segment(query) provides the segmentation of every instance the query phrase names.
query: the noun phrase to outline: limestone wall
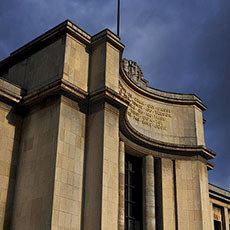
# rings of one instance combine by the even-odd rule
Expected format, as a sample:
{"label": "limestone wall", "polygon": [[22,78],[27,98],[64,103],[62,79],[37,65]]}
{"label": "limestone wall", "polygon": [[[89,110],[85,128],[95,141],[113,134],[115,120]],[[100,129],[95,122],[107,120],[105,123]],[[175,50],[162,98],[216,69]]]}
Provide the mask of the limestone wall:
{"label": "limestone wall", "polygon": [[59,100],[52,99],[48,99],[40,105],[29,110],[24,119],[23,124],[23,128],[21,137],[20,156],[18,167],[13,217],[12,230],[38,230],[36,229],[50,230],[51,226],[53,195],[56,156],[59,118],[60,105]]}
{"label": "limestone wall", "polygon": [[105,105],[104,118],[104,143],[103,170],[102,205],[102,221],[101,230],[114,229],[114,230],[118,228],[118,205],[119,191],[118,187],[119,179],[119,110],[110,105],[106,103]]}
{"label": "limestone wall", "polygon": [[106,56],[107,54],[106,61],[106,80],[105,85],[110,88],[117,92],[119,91],[118,87],[119,77],[119,70],[120,56],[120,52],[114,47],[107,43],[106,46]]}
{"label": "limestone wall", "polygon": [[212,211],[210,208],[210,204],[211,204],[209,195],[209,191],[208,176],[207,167],[205,163],[200,162],[198,163],[199,171],[199,179],[200,187],[201,205],[201,209],[203,221],[203,229],[212,229],[213,225]]}
{"label": "limestone wall", "polygon": [[89,51],[86,46],[79,41],[75,39],[71,36],[67,34],[66,41],[65,53],[64,66],[64,74],[63,78],[71,83],[76,86],[86,91],[88,90],[88,79],[89,59]]}
{"label": "limestone wall", "polygon": [[61,78],[63,74],[64,56],[65,42],[65,38],[60,38],[60,39],[52,43],[23,60],[16,64],[10,68],[7,77],[11,81],[21,86],[26,89],[30,92],[37,89],[42,87],[49,83]]}
{"label": "limestone wall", "polygon": [[108,87],[113,90],[117,92],[118,92],[119,72],[120,51],[118,50],[109,43],[108,43],[102,42],[104,43],[97,44],[93,44],[91,59],[90,68],[91,66],[89,81],[90,81],[89,86],[89,92],[93,92],[105,88],[103,87]]}
{"label": "limestone wall", "polygon": [[207,168],[205,164],[198,161],[190,161],[176,160],[176,184],[177,190],[178,212],[178,229],[199,230],[207,230],[211,229],[211,214],[209,197],[208,193],[207,172]]}
{"label": "limestone wall", "polygon": [[118,187],[119,179],[119,126],[119,114],[118,110],[105,102],[105,105],[100,105],[96,111],[90,113],[88,120],[87,156],[86,163],[85,209],[84,220],[84,229],[89,230],[93,229],[97,230],[118,229],[118,201],[119,191]]}
{"label": "limestone wall", "polygon": [[89,92],[92,92],[103,88],[105,84],[105,60],[106,56],[105,55],[106,47],[104,43],[97,46],[93,47],[91,57],[90,67],[89,84]]}
{"label": "limestone wall", "polygon": [[12,217],[12,210],[13,204],[14,192],[16,177],[16,173],[18,158],[19,146],[20,140],[21,124],[22,120],[20,116],[15,113],[12,107],[0,101],[0,229],[9,230]]}
{"label": "limestone wall", "polygon": [[79,107],[77,103],[70,100],[62,96],[61,102],[59,124],[57,150],[57,157],[55,169],[54,196],[52,218],[52,229],[59,230],[65,229],[74,230],[80,230],[81,228],[82,193],[84,155],[85,133],[85,114],[79,111]]}
{"label": "limestone wall", "polygon": [[204,136],[203,121],[203,115],[201,111],[197,108],[195,108],[195,116],[196,130],[197,144],[200,145],[205,145]]}
{"label": "limestone wall", "polygon": [[103,148],[104,126],[104,111],[102,110],[92,112],[88,115],[87,126],[87,150],[85,162],[86,164],[86,175],[85,194],[85,198],[84,221],[84,229],[89,230],[93,228],[96,230],[100,230],[101,220],[102,193],[102,180],[103,158]]}

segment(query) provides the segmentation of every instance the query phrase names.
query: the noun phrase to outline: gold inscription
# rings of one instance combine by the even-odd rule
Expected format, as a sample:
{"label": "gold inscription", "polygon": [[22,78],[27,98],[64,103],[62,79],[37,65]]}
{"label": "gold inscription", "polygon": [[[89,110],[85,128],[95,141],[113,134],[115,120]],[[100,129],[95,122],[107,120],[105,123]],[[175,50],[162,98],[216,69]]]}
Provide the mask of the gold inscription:
{"label": "gold inscription", "polygon": [[140,123],[149,127],[153,127],[157,129],[163,130],[167,130],[167,121],[172,118],[172,111],[169,109],[159,107],[148,103],[144,103],[144,102],[133,95],[129,92],[120,84],[119,87],[119,94],[125,98],[130,101],[129,107],[127,111],[127,115],[131,118]]}

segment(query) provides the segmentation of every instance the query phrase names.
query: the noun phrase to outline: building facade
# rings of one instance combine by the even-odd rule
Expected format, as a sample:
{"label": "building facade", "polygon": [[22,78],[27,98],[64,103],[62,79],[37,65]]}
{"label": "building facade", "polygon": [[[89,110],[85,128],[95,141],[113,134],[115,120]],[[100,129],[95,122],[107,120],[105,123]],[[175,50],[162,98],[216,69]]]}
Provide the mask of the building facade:
{"label": "building facade", "polygon": [[229,230],[230,192],[208,184],[207,171],[214,166],[209,162],[216,154],[205,146],[202,113],[206,108],[201,99],[192,94],[178,94],[161,91],[149,87],[139,66],[133,61],[121,58],[124,46],[116,35],[106,29],[92,37],[70,21],[65,21],[13,53],[0,63],[0,229],[25,230],[102,230],[155,230],[208,230],[213,229]]}

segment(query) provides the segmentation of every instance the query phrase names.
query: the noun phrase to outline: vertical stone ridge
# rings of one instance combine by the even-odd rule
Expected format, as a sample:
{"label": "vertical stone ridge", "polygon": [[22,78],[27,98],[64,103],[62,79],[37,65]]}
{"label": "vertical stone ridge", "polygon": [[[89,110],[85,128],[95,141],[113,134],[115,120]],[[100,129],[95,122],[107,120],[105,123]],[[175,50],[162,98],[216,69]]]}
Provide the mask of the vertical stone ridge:
{"label": "vertical stone ridge", "polygon": [[[98,105],[98,111],[89,111],[87,123],[87,140],[86,169],[85,184],[85,188],[86,194],[85,192],[84,215],[84,229],[90,229],[94,228],[95,230],[101,228],[101,222],[102,200],[102,167],[103,151],[104,151],[103,147],[104,125],[104,116],[103,105]],[[94,138],[97,132],[97,140]]]}
{"label": "vertical stone ridge", "polygon": [[87,109],[87,114],[85,119],[86,124],[85,133],[85,141],[84,148],[83,165],[83,169],[82,186],[82,197],[81,214],[81,218],[80,229],[83,230],[84,230],[84,226],[85,210],[85,201],[86,185],[86,177],[87,161],[87,152],[88,154],[87,147],[89,145],[87,145],[88,133],[88,124],[89,120],[88,111],[88,107]]}
{"label": "vertical stone ridge", "polygon": [[63,228],[80,229],[81,223],[82,190],[83,164],[85,132],[85,114],[80,111],[79,104],[63,96],[61,99],[61,103],[59,116],[58,145],[56,157],[55,172],[55,176],[54,178],[55,182],[53,203],[52,210],[52,229]]}
{"label": "vertical stone ridge", "polygon": [[124,195],[125,187],[125,145],[123,141],[120,141],[120,146],[119,163],[119,219],[118,217],[119,225],[119,230],[124,230],[125,228],[125,199]]}
{"label": "vertical stone ridge", "polygon": [[206,165],[201,162],[198,162],[199,172],[199,190],[201,203],[200,201],[201,214],[202,224],[202,229],[206,230],[211,228],[211,211],[209,208],[209,201],[210,203],[208,192],[208,186],[207,169]]}
{"label": "vertical stone ridge", "polygon": [[228,208],[225,207],[224,209],[224,213],[225,225],[226,230],[229,230],[229,223],[230,225],[229,220]]}
{"label": "vertical stone ridge", "polygon": [[102,158],[103,162],[102,169],[102,193],[101,226],[101,230],[114,229],[118,229],[119,195],[119,144],[119,110],[111,105],[105,102],[104,107],[104,122],[103,145],[103,154]]}
{"label": "vertical stone ridge", "polygon": [[[56,167],[54,167],[54,175],[53,182],[52,187],[53,185],[52,192],[53,190],[52,194],[52,198],[51,202],[52,211],[50,225],[51,230],[53,227],[54,214],[53,209],[54,204],[55,192],[56,181],[55,180],[57,171],[56,173]],[[57,129],[57,138],[60,134],[60,120],[61,120],[60,116],[62,103],[61,104],[61,99],[59,99],[58,115],[57,124],[58,122]],[[58,147],[58,140],[56,140],[57,142],[55,146],[55,161],[54,159],[55,164],[57,163]]]}
{"label": "vertical stone ridge", "polygon": [[143,177],[143,196],[144,194],[143,198],[144,204],[143,203],[144,211],[144,215],[143,226],[145,230],[155,230],[156,228],[155,208],[155,197],[154,178],[154,159],[152,156],[148,155],[143,158],[143,164],[144,168]]}

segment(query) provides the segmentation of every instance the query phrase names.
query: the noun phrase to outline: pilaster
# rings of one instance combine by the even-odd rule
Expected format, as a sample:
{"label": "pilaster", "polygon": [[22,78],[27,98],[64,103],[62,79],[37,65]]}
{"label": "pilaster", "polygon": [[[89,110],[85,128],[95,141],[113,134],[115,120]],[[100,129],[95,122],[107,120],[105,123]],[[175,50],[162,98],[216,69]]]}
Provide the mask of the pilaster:
{"label": "pilaster", "polygon": [[119,230],[124,230],[125,228],[125,145],[123,141],[120,141],[120,146],[119,163],[119,221]]}
{"label": "pilaster", "polygon": [[118,215],[119,193],[119,110],[115,107],[105,102],[96,105],[90,112],[88,117],[87,132],[86,174],[85,183],[85,195],[84,218],[84,229],[89,230],[93,229],[97,230],[118,229]]}
{"label": "pilaster", "polygon": [[176,230],[176,226],[177,222],[176,217],[177,219],[176,210],[176,198],[175,190],[176,182],[176,178],[174,174],[174,168],[173,161],[170,159],[163,159],[161,160],[162,164],[162,202],[164,229],[165,230]]}
{"label": "pilaster", "polygon": [[155,206],[155,201],[154,182],[154,159],[152,156],[148,155],[143,158],[143,197],[144,205],[143,203],[144,219],[143,223],[144,222],[143,226],[145,230],[155,230],[156,228]]}
{"label": "pilaster", "polygon": [[225,225],[225,229],[228,230],[229,230],[229,223],[230,225],[229,220],[229,211],[227,207],[224,207],[224,213]]}
{"label": "pilaster", "polygon": [[89,93],[96,92],[104,88],[109,88],[114,91],[118,93],[119,72],[120,66],[121,55],[124,47],[124,45],[120,43],[119,39],[117,36],[107,29],[97,34],[92,37],[92,46],[90,64],[89,88]]}
{"label": "pilaster", "polygon": [[178,229],[205,230],[210,230],[212,225],[211,221],[211,217],[210,202],[209,197],[208,188],[207,167],[205,163],[198,161],[192,161],[176,160],[176,180],[178,208]]}

